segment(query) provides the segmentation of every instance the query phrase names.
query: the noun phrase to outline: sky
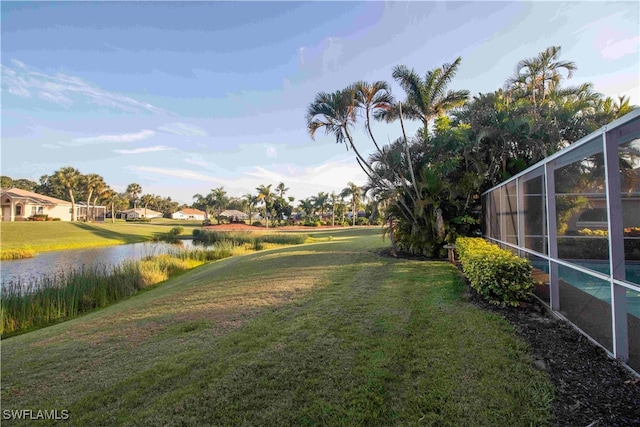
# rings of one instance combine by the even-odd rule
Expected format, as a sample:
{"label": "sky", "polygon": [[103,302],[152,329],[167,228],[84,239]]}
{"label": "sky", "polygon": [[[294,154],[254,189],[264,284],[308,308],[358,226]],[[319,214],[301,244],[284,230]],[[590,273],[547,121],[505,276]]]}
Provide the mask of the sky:
{"label": "sky", "polygon": [[[256,193],[256,186],[285,183],[288,195],[300,200],[324,192],[340,192],[350,181],[362,186],[367,178],[356,164],[353,152],[320,131],[313,141],[306,128],[305,111],[319,92],[333,92],[359,80],[389,82],[394,96],[402,100],[406,96],[390,75],[394,66],[403,64],[424,76],[427,71],[463,57],[451,89],[468,89],[472,95],[498,90],[514,72],[517,61],[535,56],[549,46],[562,46],[560,59],[574,61],[579,68],[566,84],[594,83],[595,90],[607,96],[629,95],[632,104],[640,105],[640,2],[505,2],[452,2],[446,1],[396,2],[40,2],[1,1],[1,131],[0,174],[35,180],[64,166],[102,175],[109,186],[123,192],[129,183],[140,183],[142,191],[191,205],[194,196],[222,186],[230,197]],[[400,137],[400,124],[375,124],[372,129],[380,142]],[[355,143],[361,153],[373,152],[362,123],[354,131]],[[414,133],[420,124],[408,123],[408,134]]]}

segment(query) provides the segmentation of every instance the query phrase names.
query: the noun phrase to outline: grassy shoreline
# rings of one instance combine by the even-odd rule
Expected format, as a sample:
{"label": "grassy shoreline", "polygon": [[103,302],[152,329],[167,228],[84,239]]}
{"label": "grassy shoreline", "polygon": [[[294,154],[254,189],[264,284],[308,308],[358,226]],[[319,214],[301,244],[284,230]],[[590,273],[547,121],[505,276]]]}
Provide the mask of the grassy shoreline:
{"label": "grassy shoreline", "polygon": [[119,220],[114,223],[108,222],[102,223],[62,222],[0,222],[0,259],[18,259],[32,256],[39,252],[97,247],[150,241],[164,237],[174,226],[180,226],[184,228],[183,235],[191,235],[192,230],[201,227],[201,222],[195,221],[183,221],[161,219],[146,223],[129,223]]}
{"label": "grassy shoreline", "polygon": [[199,425],[214,420],[221,425],[307,425],[311,424],[348,425],[550,425],[550,402],[554,391],[546,375],[533,367],[526,346],[502,318],[472,306],[463,299],[464,287],[454,267],[443,262],[425,262],[379,257],[383,244],[379,229],[332,231],[333,240],[265,251],[229,258],[191,270],[150,290],[86,316],[2,341],[2,383],[3,409],[35,408],[69,410],[67,425]]}

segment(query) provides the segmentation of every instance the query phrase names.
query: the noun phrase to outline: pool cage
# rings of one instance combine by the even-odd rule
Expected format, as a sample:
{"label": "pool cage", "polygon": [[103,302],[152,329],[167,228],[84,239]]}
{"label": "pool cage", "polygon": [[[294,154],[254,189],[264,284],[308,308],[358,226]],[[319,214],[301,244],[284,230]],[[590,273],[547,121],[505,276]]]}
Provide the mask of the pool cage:
{"label": "pool cage", "polygon": [[486,239],[531,261],[536,281],[535,294],[554,312],[567,320],[616,358],[624,362],[636,372],[640,372],[640,110],[635,110],[547,158],[483,194],[483,234]]}

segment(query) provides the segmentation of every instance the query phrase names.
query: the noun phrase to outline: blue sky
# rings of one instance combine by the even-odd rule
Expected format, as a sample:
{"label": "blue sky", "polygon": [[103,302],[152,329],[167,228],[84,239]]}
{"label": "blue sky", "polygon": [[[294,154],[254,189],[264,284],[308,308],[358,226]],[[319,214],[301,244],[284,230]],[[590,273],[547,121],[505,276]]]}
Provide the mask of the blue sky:
{"label": "blue sky", "polygon": [[[231,196],[241,196],[261,185],[285,183],[297,199],[343,189],[350,180],[362,185],[366,181],[351,152],[320,133],[313,142],[305,127],[305,110],[318,92],[338,90],[358,80],[385,80],[392,84],[393,94],[401,99],[405,94],[391,79],[391,68],[402,63],[423,73],[461,56],[463,61],[451,88],[470,90],[472,94],[497,90],[514,71],[515,64],[555,44],[562,47],[561,59],[575,61],[579,67],[570,83],[594,82],[596,90],[608,96],[629,95],[633,104],[640,104],[640,7],[638,2],[306,2],[208,2],[186,3],[152,2],[133,3],[109,2],[1,2],[2,123],[1,174],[17,178],[37,179],[69,164],[84,173],[99,173],[114,190],[123,191],[129,183],[138,182],[144,191],[190,204],[194,195],[222,185]],[[374,131],[380,141],[399,137],[399,124],[375,124]],[[356,145],[364,154],[372,149],[362,126],[355,131]],[[408,128],[412,134],[419,126],[413,122]]]}

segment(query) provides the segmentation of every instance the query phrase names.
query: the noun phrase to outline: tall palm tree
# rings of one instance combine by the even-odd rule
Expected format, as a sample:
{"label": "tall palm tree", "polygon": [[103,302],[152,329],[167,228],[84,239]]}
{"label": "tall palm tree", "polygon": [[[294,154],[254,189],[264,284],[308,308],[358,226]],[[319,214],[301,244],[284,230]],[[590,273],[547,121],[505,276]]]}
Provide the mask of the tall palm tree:
{"label": "tall palm tree", "polygon": [[136,183],[132,183],[127,186],[126,192],[129,197],[129,199],[133,201],[133,208],[136,209],[137,207],[136,203],[138,198],[138,195],[142,193],[142,189],[140,185]]}
{"label": "tall palm tree", "polygon": [[332,208],[332,226],[335,226],[335,215],[336,207],[340,201],[339,196],[334,192],[332,192],[329,198]]}
{"label": "tall palm tree", "polygon": [[227,192],[222,187],[218,187],[211,190],[211,191],[207,197],[211,206],[218,211],[217,218],[218,225],[220,223],[220,216],[223,209],[227,207],[228,201],[228,197],[226,196]]}
{"label": "tall palm tree", "polygon": [[558,85],[562,77],[560,70],[564,69],[567,74],[567,78],[571,78],[578,66],[572,61],[562,61],[558,59],[561,50],[561,46],[550,46],[535,57],[522,60],[517,63],[515,76],[507,80],[507,87],[514,88],[523,91],[532,97],[533,104],[537,107],[538,101],[543,102],[548,92]]}
{"label": "tall palm tree", "polygon": [[322,220],[324,216],[324,210],[326,206],[328,199],[329,195],[328,194],[324,192],[320,192],[317,196],[313,196],[312,195],[311,200],[313,203],[315,208],[320,210],[320,219]]}
{"label": "tall palm tree", "polygon": [[356,107],[363,111],[365,122],[365,126],[372,141],[379,152],[380,150],[371,129],[371,116],[381,111],[383,112],[391,110],[394,102],[393,96],[391,95],[388,83],[381,81],[377,81],[373,83],[369,83],[364,81],[360,81],[354,84],[354,99]]}
{"label": "tall palm tree", "polygon": [[[408,96],[406,100],[402,105],[402,112],[407,118],[421,120],[424,127],[424,131],[428,133],[430,121],[454,108],[464,105],[469,96],[469,90],[447,90],[448,85],[454,77],[462,60],[458,57],[453,63],[443,65],[427,72],[424,79],[414,70],[402,65],[394,67],[392,74],[393,78],[398,82]],[[377,116],[389,120],[395,120],[400,112],[396,109],[391,109],[387,113],[383,112]]]}
{"label": "tall palm tree", "polygon": [[[94,195],[97,197],[101,190],[105,188],[105,183],[103,177],[95,173],[91,173],[84,176],[82,181],[87,192],[87,220],[93,220],[94,215],[90,209],[91,207],[92,196]],[[95,199],[94,204],[95,206]]]}
{"label": "tall palm tree", "polygon": [[355,90],[354,86],[350,86],[345,89],[336,91],[330,94],[323,92],[318,93],[315,99],[308,107],[306,116],[307,128],[312,138],[315,139],[315,132],[323,127],[326,135],[333,134],[337,143],[344,143],[347,149],[352,148],[356,156],[357,162],[367,175],[371,174],[371,169],[366,160],[359,152],[355,146],[349,128],[354,126],[356,119],[354,98]]}
{"label": "tall palm tree", "polygon": [[314,205],[313,201],[309,198],[307,198],[303,200],[299,200],[299,209],[301,209],[305,214],[307,218],[312,216],[313,214],[314,209]]}
{"label": "tall palm tree", "polygon": [[140,197],[140,201],[144,207],[144,217],[147,218],[147,206],[157,200],[158,196],[150,194],[145,194]]}
{"label": "tall palm tree", "polygon": [[361,201],[361,189],[357,185],[352,182],[349,182],[346,187],[342,190],[341,195],[344,197],[351,197],[352,213],[352,222],[355,227],[356,224],[357,212],[357,208]]}
{"label": "tall palm tree", "polygon": [[252,225],[253,209],[255,206],[257,201],[255,196],[250,193],[246,193],[242,198],[244,202],[245,202],[248,209],[249,218],[250,224],[248,225]]}
{"label": "tall palm tree", "polygon": [[205,212],[205,222],[209,221],[209,212],[208,201],[206,197],[199,193],[198,193],[193,196],[194,201],[192,205],[193,208],[201,210]]}
{"label": "tall palm tree", "polygon": [[258,202],[262,201],[265,205],[265,214],[266,226],[268,229],[269,221],[269,211],[271,207],[271,203],[273,198],[273,194],[271,191],[272,184],[266,185],[261,185],[255,189],[258,191],[256,198]]}
{"label": "tall palm tree", "polygon": [[283,198],[285,193],[290,189],[285,186],[284,182],[280,182],[276,188],[276,191],[279,197]]}
{"label": "tall palm tree", "polygon": [[55,172],[54,173],[54,177],[57,183],[66,189],[72,205],[71,221],[75,221],[76,217],[75,201],[73,192],[77,189],[80,183],[82,175],[80,171],[70,166],[66,166],[68,167],[63,167]]}
{"label": "tall palm tree", "polygon": [[115,214],[114,210],[115,204],[118,200],[119,196],[117,192],[110,188],[106,188],[105,190],[100,193],[100,198],[110,205],[111,217],[111,222],[114,223],[115,221]]}

